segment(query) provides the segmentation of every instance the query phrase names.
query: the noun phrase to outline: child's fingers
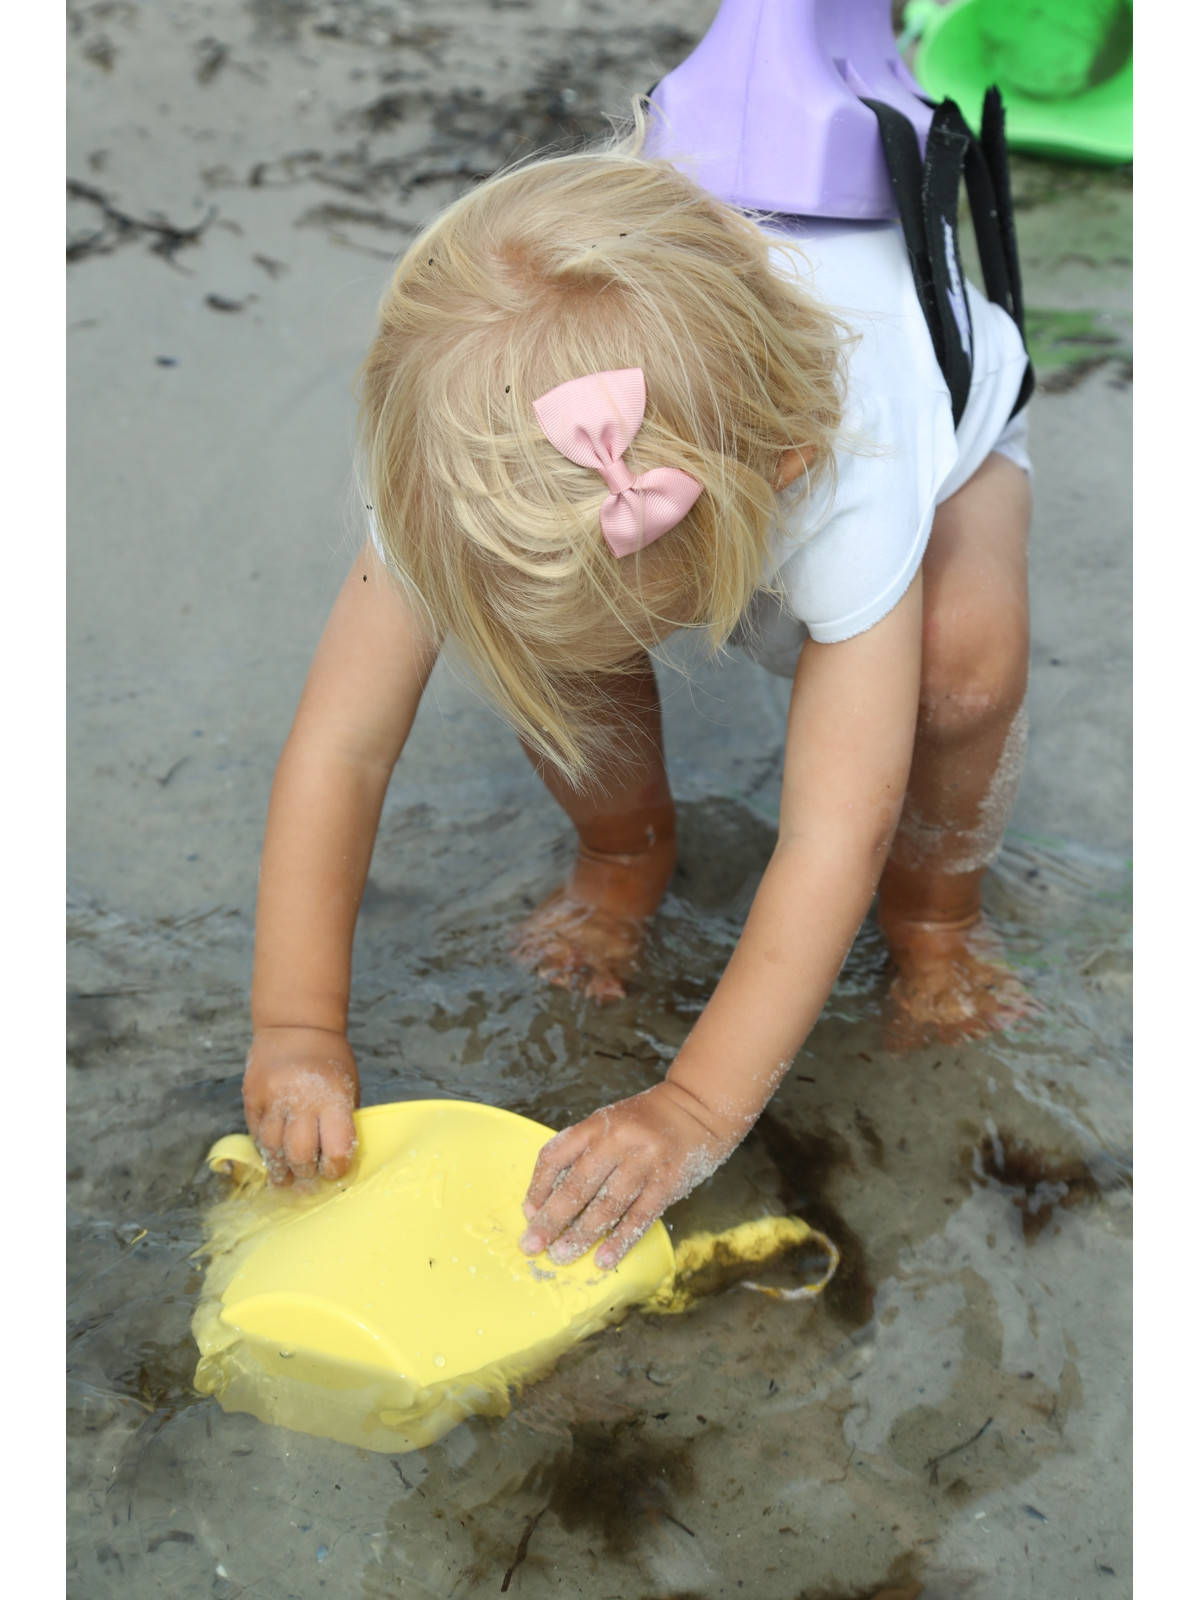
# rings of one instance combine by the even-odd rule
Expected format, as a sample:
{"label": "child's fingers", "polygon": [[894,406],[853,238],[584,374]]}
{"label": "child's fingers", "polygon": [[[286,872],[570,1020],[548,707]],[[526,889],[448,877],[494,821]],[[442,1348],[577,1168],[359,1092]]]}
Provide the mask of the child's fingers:
{"label": "child's fingers", "polygon": [[318,1113],[311,1110],[298,1110],[289,1117],[283,1136],[283,1154],[290,1169],[296,1177],[307,1179],[316,1175],[319,1143],[318,1132]]}
{"label": "child's fingers", "polygon": [[286,1118],[281,1111],[269,1110],[259,1119],[256,1141],[266,1167],[269,1180],[275,1185],[289,1181],[290,1175],[283,1149],[286,1125]]}
{"label": "child's fingers", "polygon": [[654,1191],[643,1190],[634,1204],[630,1206],[610,1236],[600,1244],[595,1257],[597,1265],[604,1269],[615,1267],[623,1257],[641,1238],[666,1207],[661,1198],[654,1198]]}
{"label": "child's fingers", "polygon": [[597,1241],[614,1229],[641,1194],[644,1179],[628,1173],[628,1163],[612,1173],[571,1226],[551,1246],[548,1253],[555,1263],[565,1265],[581,1256]]}
{"label": "child's fingers", "polygon": [[587,1206],[615,1169],[617,1161],[613,1155],[587,1152],[576,1161],[552,1192],[545,1203],[530,1220],[529,1226],[519,1242],[520,1248],[530,1255],[537,1255],[561,1235]]}
{"label": "child's fingers", "polygon": [[335,1179],[342,1177],[348,1169],[356,1146],[356,1130],[350,1110],[342,1105],[335,1105],[322,1111],[319,1118],[320,1173],[324,1178]]}
{"label": "child's fingers", "polygon": [[591,1136],[584,1122],[562,1131],[544,1145],[538,1155],[533,1174],[523,1205],[526,1218],[530,1220],[546,1202],[554,1190],[562,1172],[569,1168],[589,1147]]}

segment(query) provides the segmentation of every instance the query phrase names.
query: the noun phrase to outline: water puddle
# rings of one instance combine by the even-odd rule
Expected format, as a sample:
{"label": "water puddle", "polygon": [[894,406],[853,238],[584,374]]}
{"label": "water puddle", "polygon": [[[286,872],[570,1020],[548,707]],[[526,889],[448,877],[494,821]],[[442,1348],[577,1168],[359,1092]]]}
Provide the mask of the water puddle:
{"label": "water puddle", "polygon": [[[832,1235],[843,1255],[839,1276],[820,1302],[788,1305],[731,1287],[679,1319],[636,1316],[576,1348],[502,1420],[472,1420],[426,1451],[381,1457],[226,1414],[191,1389],[200,1214],[216,1185],[202,1167],[208,1145],[238,1127],[250,932],[242,916],[215,906],[179,922],[132,923],[85,904],[72,910],[69,1513],[74,1532],[68,1593],[78,1600],[200,1594],[222,1600],[499,1594],[841,1600],[1129,1592],[1121,1561],[1127,1419],[1130,1192],[1128,877],[1123,863],[1020,837],[1008,845],[990,888],[990,911],[1043,1014],[1025,1031],[974,1045],[889,1057],[879,1040],[886,957],[873,924],[862,931],[825,1014],[767,1115],[723,1170],[669,1219],[677,1235],[786,1208]],[[475,1097],[560,1125],[655,1080],[686,1034],[727,957],[772,843],[771,823],[733,799],[696,799],[682,807],[682,869],[653,931],[635,993],[603,1011],[536,983],[508,961],[509,929],[562,864],[546,857],[540,820],[502,795],[465,820],[420,805],[387,813],[356,953],[355,1037],[368,1102],[440,1094]]]}

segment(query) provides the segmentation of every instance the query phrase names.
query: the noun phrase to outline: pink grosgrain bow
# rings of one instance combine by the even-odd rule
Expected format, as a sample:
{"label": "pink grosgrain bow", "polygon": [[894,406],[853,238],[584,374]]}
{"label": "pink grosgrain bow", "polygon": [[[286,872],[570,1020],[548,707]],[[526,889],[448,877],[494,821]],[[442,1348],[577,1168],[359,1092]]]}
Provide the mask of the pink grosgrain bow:
{"label": "pink grosgrain bow", "polygon": [[543,432],[560,453],[576,464],[596,470],[611,490],[600,511],[601,530],[612,553],[619,558],[641,549],[681,522],[703,490],[703,485],[681,469],[658,466],[635,477],[621,458],[643,423],[645,408],[645,378],[640,367],[591,374],[567,381],[534,400],[534,410]]}

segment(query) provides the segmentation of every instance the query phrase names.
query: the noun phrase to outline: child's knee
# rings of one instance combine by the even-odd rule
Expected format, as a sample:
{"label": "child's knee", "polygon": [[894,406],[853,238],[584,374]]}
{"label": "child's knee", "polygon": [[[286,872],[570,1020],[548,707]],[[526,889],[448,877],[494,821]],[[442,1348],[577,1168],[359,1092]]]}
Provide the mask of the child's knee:
{"label": "child's knee", "polygon": [[962,738],[1011,721],[1024,703],[1028,681],[1029,635],[1027,607],[1016,600],[1005,598],[975,606],[953,618],[933,618],[927,623],[923,647],[920,718],[923,729],[949,739]]}

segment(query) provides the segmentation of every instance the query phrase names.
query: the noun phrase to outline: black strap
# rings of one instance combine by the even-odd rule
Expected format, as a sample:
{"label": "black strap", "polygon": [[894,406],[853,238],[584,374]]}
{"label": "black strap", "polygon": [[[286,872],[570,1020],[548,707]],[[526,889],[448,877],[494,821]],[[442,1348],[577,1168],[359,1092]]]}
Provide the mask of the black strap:
{"label": "black strap", "polygon": [[904,115],[885,102],[866,100],[867,104],[876,115],[917,294],[928,328],[940,370],[946,372],[945,336],[936,297],[922,202],[923,166],[915,128]]}
{"label": "black strap", "polygon": [[[984,284],[989,300],[1001,306],[1010,315],[1025,342],[1023,301],[1004,132],[1004,113],[998,89],[992,87],[985,97],[980,140],[974,138],[953,101],[945,101],[934,116],[944,114],[967,141],[964,175]],[[1027,354],[1026,370],[1011,415],[1016,415],[1032,396],[1035,378]]]}
{"label": "black strap", "polygon": [[1011,302],[1008,308],[1024,338],[1024,313],[1005,129],[1005,116],[999,89],[994,86],[987,90],[983,104],[979,147],[991,182],[996,211],[997,227],[1008,270]]}
{"label": "black strap", "polygon": [[[1009,275],[1009,302],[1006,307],[1020,331],[1028,355],[1028,345],[1025,337],[1024,304],[1009,169],[1003,105],[999,89],[993,85],[986,91],[983,104],[979,145],[990,177],[996,208],[998,229]],[[1028,358],[1023,380],[1011,414],[1015,416],[1031,398],[1035,384],[1035,375],[1032,363]]]}
{"label": "black strap", "polygon": [[[1017,310],[1014,300],[1012,268],[999,213],[999,204],[990,168],[981,144],[973,139],[969,139],[964,168],[968,198],[986,293],[991,301],[1001,305],[1017,321]],[[946,102],[969,137],[969,130],[951,103]]]}
{"label": "black strap", "polygon": [[[955,427],[961,419],[970,391],[973,337],[958,240],[958,196],[964,176],[987,296],[1010,314],[1024,338],[1023,309],[1003,124],[1003,111],[998,91],[992,88],[984,99],[983,139],[976,141],[955,103],[948,99],[935,108],[922,163],[914,127],[903,114],[880,100],[863,101],[876,115],[917,291],[939,365],[949,389]],[[1024,405],[1033,389],[1033,369],[1029,364],[1012,415]]]}
{"label": "black strap", "polygon": [[927,137],[923,178],[922,201],[937,300],[943,329],[946,354],[945,373],[951,397],[954,424],[957,428],[969,397],[973,359],[973,335],[958,240],[958,207],[959,193],[971,140],[952,102],[945,101],[935,111]]}

